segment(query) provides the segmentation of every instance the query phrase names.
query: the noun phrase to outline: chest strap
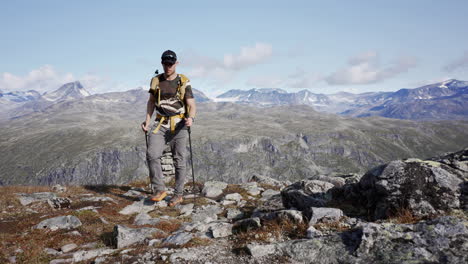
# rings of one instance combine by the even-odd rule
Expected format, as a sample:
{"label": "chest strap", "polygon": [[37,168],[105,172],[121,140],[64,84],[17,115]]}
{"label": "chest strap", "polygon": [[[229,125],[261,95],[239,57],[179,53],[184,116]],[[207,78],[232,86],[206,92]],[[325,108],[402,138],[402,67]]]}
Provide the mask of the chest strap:
{"label": "chest strap", "polygon": [[170,130],[172,134],[175,132],[175,127],[176,121],[175,123],[175,118],[179,118],[182,119],[186,116],[185,115],[184,113],[180,114],[171,116],[164,116],[157,114],[157,119],[159,119],[159,121],[158,126],[151,132],[154,134],[156,134],[159,130],[162,124],[165,120],[169,120],[170,124]]}

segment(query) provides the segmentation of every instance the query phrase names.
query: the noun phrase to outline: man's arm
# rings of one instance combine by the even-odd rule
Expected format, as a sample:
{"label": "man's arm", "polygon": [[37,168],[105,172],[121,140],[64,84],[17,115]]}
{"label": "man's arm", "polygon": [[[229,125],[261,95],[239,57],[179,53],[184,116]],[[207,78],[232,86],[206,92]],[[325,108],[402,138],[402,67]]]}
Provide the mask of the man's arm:
{"label": "man's arm", "polygon": [[145,121],[141,124],[143,130],[146,132],[148,131],[151,121],[151,117],[154,111],[155,102],[156,100],[154,95],[152,94],[150,94],[147,104],[147,108]]}
{"label": "man's arm", "polygon": [[186,101],[187,108],[189,109],[188,116],[188,118],[185,118],[185,122],[186,126],[190,127],[192,125],[193,121],[192,117],[193,118],[194,118],[196,114],[196,108],[195,99],[193,98],[188,98],[184,101]]}

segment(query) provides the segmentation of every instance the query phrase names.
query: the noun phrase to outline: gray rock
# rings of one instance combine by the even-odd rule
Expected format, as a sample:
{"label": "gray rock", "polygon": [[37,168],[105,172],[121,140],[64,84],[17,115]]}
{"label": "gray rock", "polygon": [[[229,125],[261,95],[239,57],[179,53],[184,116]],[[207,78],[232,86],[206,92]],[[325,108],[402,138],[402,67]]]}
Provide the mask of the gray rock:
{"label": "gray rock", "polygon": [[280,193],[280,191],[272,190],[273,189],[269,189],[265,190],[262,194],[262,198],[263,200],[267,200],[276,195],[279,195]]}
{"label": "gray rock", "polygon": [[73,253],[73,260],[74,262],[78,262],[87,260],[101,256],[108,255],[113,253],[117,251],[115,249],[99,248],[100,249],[88,250],[90,251],[83,250]]}
{"label": "gray rock", "polygon": [[290,221],[296,223],[302,223],[303,221],[303,215],[301,211],[295,210],[279,210],[281,211],[276,211],[268,213],[259,214],[260,219],[269,220]]}
{"label": "gray rock", "polygon": [[227,194],[224,198],[226,200],[232,201],[239,202],[242,200],[242,196],[238,193],[229,193],[231,194]]}
{"label": "gray rock", "polygon": [[250,195],[255,196],[259,195],[263,189],[263,188],[258,187],[257,182],[249,182],[247,183],[243,183],[239,186],[243,189]]}
{"label": "gray rock", "polygon": [[83,201],[98,202],[109,202],[118,203],[115,200],[110,197],[105,197],[105,196],[103,197],[84,197],[79,200]]}
{"label": "gray rock", "polygon": [[73,258],[70,258],[66,259],[55,259],[50,261],[49,264],[56,264],[71,263],[74,261]]}
{"label": "gray rock", "polygon": [[113,237],[114,244],[119,248],[122,248],[134,244],[143,242],[146,239],[151,237],[155,233],[159,233],[163,234],[166,233],[156,228],[129,228],[125,226],[121,225],[114,226]]}
{"label": "gray rock", "polygon": [[232,229],[233,225],[228,223],[217,223],[213,225],[210,225],[209,230],[214,239],[215,238],[226,237],[232,235]]}
{"label": "gray rock", "polygon": [[223,210],[223,209],[216,205],[206,205],[199,208],[197,208],[196,213],[195,211],[192,215],[192,220],[193,222],[197,222],[208,223],[217,220],[218,218],[217,214],[219,214],[224,211]]}
{"label": "gray rock", "polygon": [[99,246],[99,243],[97,242],[89,242],[91,243],[87,243],[80,246],[81,248],[86,249],[91,249],[95,248]]}
{"label": "gray rock", "polygon": [[28,205],[35,202],[39,202],[46,201],[49,199],[51,199],[56,198],[56,194],[51,192],[39,192],[37,193],[26,194],[24,193],[19,193],[15,194],[20,197],[18,197],[20,202],[23,206]]}
{"label": "gray rock", "polygon": [[346,180],[340,177],[327,176],[323,175],[318,175],[308,178],[310,180],[317,180],[331,183],[332,184],[336,187],[341,187],[345,185],[346,184]]}
{"label": "gray rock", "polygon": [[176,209],[179,209],[180,213],[181,214],[185,216],[192,214],[193,208],[194,208],[194,204],[192,203],[188,204],[184,204],[186,205],[178,204],[176,207]]}
{"label": "gray rock", "polygon": [[67,216],[61,216],[41,221],[39,224],[34,227],[37,229],[49,229],[53,231],[60,229],[70,229],[75,228],[82,225],[82,224],[78,218],[74,216],[69,215]]}
{"label": "gray rock", "polygon": [[[311,207],[321,207],[326,206],[327,203],[331,201],[332,197],[331,189],[335,186],[332,184],[327,182],[315,180],[302,180],[284,188],[281,192],[281,195],[284,207],[289,208],[295,208],[304,211],[308,210]],[[309,218],[311,216],[307,215],[305,216]]]}
{"label": "gray rock", "polygon": [[61,251],[65,253],[67,253],[71,251],[72,251],[78,247],[75,243],[70,243],[72,244],[68,244],[61,247]]}
{"label": "gray rock", "polygon": [[361,233],[361,240],[355,252],[363,262],[374,262],[379,259],[382,263],[409,263],[413,262],[426,263],[436,263],[443,260],[443,263],[466,263],[466,257],[468,254],[467,240],[468,242],[468,232],[466,221],[458,218],[445,216],[425,222],[421,222],[413,225],[407,224],[387,224],[361,223],[357,232]]}
{"label": "gray rock", "polygon": [[227,187],[227,183],[222,182],[218,181],[208,181],[204,183],[204,186],[202,190],[202,194],[207,197],[212,198],[213,198],[217,197],[222,194],[224,189]]}
{"label": "gray rock", "polygon": [[404,160],[406,161],[397,160],[378,167],[366,173],[360,181],[359,186],[365,198],[363,203],[376,219],[386,218],[401,210],[409,209],[414,216],[424,216],[439,213],[443,213],[450,210],[463,208],[461,203],[463,191],[462,186],[468,176],[468,173],[457,170],[445,164],[434,161],[425,161],[414,159]]}
{"label": "gray rock", "polygon": [[317,229],[312,226],[309,226],[307,230],[307,238],[312,238],[319,237],[323,235],[322,232],[318,231]]}
{"label": "gray rock", "polygon": [[50,248],[46,248],[45,247],[44,252],[49,255],[55,255],[53,256],[58,255],[60,254],[60,252],[54,249]]}
{"label": "gray rock", "polygon": [[166,238],[161,242],[165,244],[176,245],[183,245],[189,242],[193,237],[192,233],[180,232]]}
{"label": "gray rock", "polygon": [[[312,239],[297,240],[293,240],[275,244],[276,251],[275,255],[289,257],[291,262],[296,261],[300,263],[358,263],[355,257],[350,254],[349,249],[343,242],[342,238],[338,235],[332,235],[327,237],[320,237]],[[361,262],[364,263],[379,263],[377,262]]]}
{"label": "gray rock", "polygon": [[151,211],[155,209],[156,207],[156,203],[148,199],[142,199],[131,204],[122,209],[119,213],[125,215],[129,215],[137,213],[146,213]]}
{"label": "gray rock", "polygon": [[134,224],[135,225],[155,225],[159,223],[164,220],[162,220],[157,218],[153,218],[149,215],[146,213],[144,212],[139,214],[135,217]]}
{"label": "gray rock", "polygon": [[246,232],[251,230],[256,229],[261,227],[261,222],[260,218],[256,217],[252,218],[249,218],[241,220],[238,221],[234,223],[233,228],[232,226],[233,233]]}
{"label": "gray rock", "polygon": [[244,215],[244,214],[241,210],[234,208],[231,208],[227,209],[227,218],[230,219],[239,219],[243,217]]}
{"label": "gray rock", "polygon": [[309,226],[317,223],[318,222],[330,222],[339,221],[342,216],[343,218],[343,214],[342,210],[335,208],[312,207],[308,210],[310,217]]}
{"label": "gray rock", "polygon": [[264,245],[256,244],[248,244],[246,247],[249,254],[253,256],[254,258],[258,258],[275,253],[276,251],[276,245],[274,244],[268,244]]}
{"label": "gray rock", "polygon": [[81,232],[80,234],[79,232],[75,230],[73,231],[66,234],[68,234],[76,236],[81,236]]}
{"label": "gray rock", "polygon": [[253,175],[249,180],[249,182],[255,182],[265,184],[282,188],[283,187],[287,184],[285,183],[269,177],[260,175]]}
{"label": "gray rock", "polygon": [[152,240],[148,241],[148,246],[152,247],[161,243],[163,241],[160,239],[150,239]]}
{"label": "gray rock", "polygon": [[97,213],[99,212],[96,210],[102,207],[88,206],[86,207],[85,207],[75,210],[78,212],[85,211],[89,210],[87,211],[91,211]]}
{"label": "gray rock", "polygon": [[136,190],[130,190],[125,193],[121,195],[124,195],[122,196],[131,197],[135,197],[142,198],[143,196],[141,192]]}
{"label": "gray rock", "polygon": [[236,204],[236,201],[228,200],[223,200],[221,203],[222,206],[226,206]]}

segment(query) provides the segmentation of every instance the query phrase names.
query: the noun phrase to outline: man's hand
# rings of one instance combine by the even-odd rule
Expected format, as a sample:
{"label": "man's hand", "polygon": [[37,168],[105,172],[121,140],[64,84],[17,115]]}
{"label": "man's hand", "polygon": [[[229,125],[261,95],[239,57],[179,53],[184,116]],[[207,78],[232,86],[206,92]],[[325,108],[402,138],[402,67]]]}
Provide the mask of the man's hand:
{"label": "man's hand", "polygon": [[191,117],[183,119],[185,120],[185,125],[188,127],[192,126],[193,122],[193,119]]}
{"label": "man's hand", "polygon": [[145,131],[145,133],[148,132],[149,128],[149,125],[145,123],[147,122],[145,120],[141,125],[141,127],[144,133]]}

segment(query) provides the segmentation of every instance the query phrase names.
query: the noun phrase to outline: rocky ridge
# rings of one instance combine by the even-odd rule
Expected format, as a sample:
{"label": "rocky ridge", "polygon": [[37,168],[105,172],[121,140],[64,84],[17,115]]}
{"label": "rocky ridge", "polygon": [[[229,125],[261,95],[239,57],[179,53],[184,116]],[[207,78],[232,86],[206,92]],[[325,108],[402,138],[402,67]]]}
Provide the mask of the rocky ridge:
{"label": "rocky ridge", "polygon": [[238,184],[227,184],[216,180],[194,185],[197,195],[192,194],[192,185],[188,183],[184,202],[173,208],[167,206],[167,199],[157,203],[149,201],[146,183],[138,183],[128,186],[99,186],[3,187],[0,203],[1,252],[0,261],[11,263],[212,263],[466,263],[468,259],[468,217],[467,213],[468,149],[427,160],[410,159],[393,161],[375,168],[362,175],[316,176],[293,183],[276,180],[262,175],[252,175],[249,182]]}

